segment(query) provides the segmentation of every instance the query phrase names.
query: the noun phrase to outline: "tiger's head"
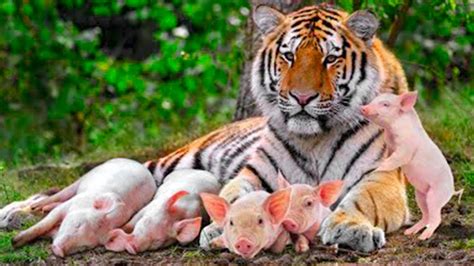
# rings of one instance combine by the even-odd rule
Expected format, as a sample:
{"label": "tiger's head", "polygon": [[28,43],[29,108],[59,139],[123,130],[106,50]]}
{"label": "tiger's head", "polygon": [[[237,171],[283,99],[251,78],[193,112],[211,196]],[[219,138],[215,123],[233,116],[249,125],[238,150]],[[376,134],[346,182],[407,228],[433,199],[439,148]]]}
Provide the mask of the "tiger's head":
{"label": "tiger's head", "polygon": [[372,99],[377,93],[377,89],[384,75],[380,69],[381,65],[377,50],[381,45],[375,34],[379,24],[375,16],[367,11],[358,11],[351,15],[322,5],[303,8],[287,15],[267,6],[258,6],[254,12],[254,22],[264,35],[263,46],[255,57],[252,73],[252,91],[265,116],[270,117],[270,123],[283,123],[289,132],[303,136],[316,135],[328,131],[335,125],[359,123],[361,115],[358,108]]}

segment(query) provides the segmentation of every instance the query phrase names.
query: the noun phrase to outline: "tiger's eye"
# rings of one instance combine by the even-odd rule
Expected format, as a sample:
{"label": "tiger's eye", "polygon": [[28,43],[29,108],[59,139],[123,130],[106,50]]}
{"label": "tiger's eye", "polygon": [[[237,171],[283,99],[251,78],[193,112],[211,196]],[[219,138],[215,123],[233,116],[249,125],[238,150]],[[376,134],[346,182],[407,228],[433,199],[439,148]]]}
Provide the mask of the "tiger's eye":
{"label": "tiger's eye", "polygon": [[333,63],[335,60],[336,62],[337,56],[332,55],[328,55],[326,58],[326,62],[327,64],[332,63]]}
{"label": "tiger's eye", "polygon": [[289,52],[286,52],[282,55],[284,56],[286,60],[291,61],[295,60],[294,59],[294,57],[293,53]]}

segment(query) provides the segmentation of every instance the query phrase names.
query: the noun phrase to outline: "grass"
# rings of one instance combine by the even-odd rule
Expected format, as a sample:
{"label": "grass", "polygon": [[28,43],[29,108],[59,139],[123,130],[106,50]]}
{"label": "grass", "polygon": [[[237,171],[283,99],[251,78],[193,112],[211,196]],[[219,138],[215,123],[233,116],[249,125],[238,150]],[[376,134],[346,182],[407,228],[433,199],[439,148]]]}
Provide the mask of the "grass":
{"label": "grass", "polygon": [[[127,157],[142,160],[156,157],[176,147],[185,143],[190,139],[216,128],[219,124],[214,123],[205,127],[197,129],[192,132],[176,133],[146,142],[138,142],[118,143],[109,147],[104,147],[90,152],[86,155],[66,158],[57,158],[49,160],[44,164],[62,165],[58,167],[35,168],[31,165],[27,166],[21,165],[9,166],[4,162],[0,162],[0,206],[12,201],[21,199],[39,191],[55,186],[64,186],[76,179],[89,168],[98,163],[114,157]],[[457,188],[465,188],[463,202],[474,203],[474,197],[474,89],[467,87],[454,91],[448,90],[444,91],[441,99],[434,103],[420,100],[417,107],[425,127],[430,135],[443,151],[448,159],[455,175]],[[17,250],[13,249],[10,242],[16,232],[6,232],[0,231],[0,263],[26,262],[32,262],[45,259],[49,254],[47,241],[41,241]],[[454,249],[474,249],[474,238],[451,242],[449,246]],[[190,261],[208,256],[198,250],[188,250],[182,256]],[[426,92],[422,91],[422,97]],[[133,135],[129,138],[133,141]],[[66,165],[64,161],[70,161]]]}

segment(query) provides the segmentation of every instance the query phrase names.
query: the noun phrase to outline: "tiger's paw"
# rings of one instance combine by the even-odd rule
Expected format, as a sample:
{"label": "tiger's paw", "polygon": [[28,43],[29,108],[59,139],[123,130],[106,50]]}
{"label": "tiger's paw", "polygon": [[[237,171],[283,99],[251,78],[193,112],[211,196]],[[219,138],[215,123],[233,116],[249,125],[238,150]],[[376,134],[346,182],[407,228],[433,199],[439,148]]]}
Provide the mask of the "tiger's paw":
{"label": "tiger's paw", "polygon": [[213,245],[212,240],[222,235],[222,229],[218,227],[216,223],[211,223],[202,229],[200,236],[199,244],[201,248],[208,251],[212,249],[217,248]]}
{"label": "tiger's paw", "polygon": [[322,224],[319,234],[323,243],[331,245],[335,244],[348,246],[356,251],[367,252],[371,252],[383,247],[386,243],[384,231],[381,229],[373,226],[368,223],[358,223],[349,219],[341,221],[340,216],[336,213],[332,213]]}

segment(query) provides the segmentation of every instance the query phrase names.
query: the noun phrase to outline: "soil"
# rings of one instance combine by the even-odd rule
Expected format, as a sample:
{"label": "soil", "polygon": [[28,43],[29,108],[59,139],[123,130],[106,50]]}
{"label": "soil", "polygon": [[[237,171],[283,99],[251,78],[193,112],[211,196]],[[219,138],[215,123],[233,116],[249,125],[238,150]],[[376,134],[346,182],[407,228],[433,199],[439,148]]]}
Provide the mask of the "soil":
{"label": "soil", "polygon": [[[401,230],[387,236],[387,243],[381,250],[368,254],[361,253],[340,247],[337,251],[319,243],[314,244],[309,252],[302,254],[296,254],[290,245],[282,254],[273,254],[266,252],[260,254],[252,260],[246,260],[226,251],[219,251],[207,252],[199,249],[196,243],[186,247],[175,246],[159,251],[143,253],[139,255],[129,255],[125,253],[113,253],[101,248],[73,255],[63,259],[51,255],[44,261],[38,261],[37,264],[56,265],[68,264],[111,265],[181,264],[244,265],[279,265],[328,263],[408,263],[413,264],[428,263],[459,264],[474,265],[474,236],[473,209],[472,205],[449,203],[443,210],[443,223],[432,238],[426,241],[420,241],[414,236],[404,236]],[[419,213],[415,213],[412,218],[416,221],[419,217]]]}

